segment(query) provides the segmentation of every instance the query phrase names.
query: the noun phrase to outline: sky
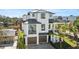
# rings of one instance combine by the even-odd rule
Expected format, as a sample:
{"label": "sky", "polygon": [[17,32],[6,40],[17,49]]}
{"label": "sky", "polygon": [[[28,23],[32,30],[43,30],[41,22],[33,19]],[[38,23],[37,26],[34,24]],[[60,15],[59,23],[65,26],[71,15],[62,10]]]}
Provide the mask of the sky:
{"label": "sky", "polygon": [[[23,14],[27,14],[29,11],[32,11],[32,9],[0,9],[0,15],[3,15],[11,17],[22,17]],[[52,12],[56,14],[53,15],[58,16],[69,16],[70,15],[79,16],[79,9],[45,9]]]}

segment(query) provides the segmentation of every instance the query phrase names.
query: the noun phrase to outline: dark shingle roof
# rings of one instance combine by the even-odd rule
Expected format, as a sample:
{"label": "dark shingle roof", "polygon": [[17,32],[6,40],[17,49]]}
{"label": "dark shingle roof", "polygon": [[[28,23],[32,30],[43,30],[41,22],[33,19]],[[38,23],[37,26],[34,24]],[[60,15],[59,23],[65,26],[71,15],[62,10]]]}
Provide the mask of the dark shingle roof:
{"label": "dark shingle roof", "polygon": [[28,23],[31,24],[42,24],[39,22],[35,19],[27,19]]}

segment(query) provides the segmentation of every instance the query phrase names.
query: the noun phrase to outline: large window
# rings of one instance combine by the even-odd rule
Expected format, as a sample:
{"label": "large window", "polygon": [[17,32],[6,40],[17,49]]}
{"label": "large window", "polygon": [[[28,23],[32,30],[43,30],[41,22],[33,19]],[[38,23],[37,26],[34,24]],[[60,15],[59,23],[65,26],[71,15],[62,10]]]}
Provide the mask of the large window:
{"label": "large window", "polygon": [[35,13],[32,13],[32,16],[35,17]]}
{"label": "large window", "polygon": [[29,24],[29,34],[36,34],[36,25],[34,24]]}
{"label": "large window", "polygon": [[41,24],[41,30],[44,31],[45,29],[45,24]]}
{"label": "large window", "polygon": [[52,14],[49,14],[50,17],[52,17]]}
{"label": "large window", "polygon": [[41,13],[41,19],[45,19],[45,13]]}

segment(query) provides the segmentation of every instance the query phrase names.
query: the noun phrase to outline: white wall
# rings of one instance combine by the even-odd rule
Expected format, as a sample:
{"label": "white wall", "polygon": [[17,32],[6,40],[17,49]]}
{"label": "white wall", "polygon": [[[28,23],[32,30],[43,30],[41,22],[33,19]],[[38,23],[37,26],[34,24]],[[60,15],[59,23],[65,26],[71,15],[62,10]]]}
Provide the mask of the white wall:
{"label": "white wall", "polygon": [[32,16],[33,13],[30,13],[30,15],[27,15],[27,19],[36,19],[36,15],[38,14],[34,13],[35,15],[35,17]]}
{"label": "white wall", "polygon": [[48,22],[49,16],[47,12],[45,17],[47,17],[45,19],[41,19],[41,13],[37,13],[37,21],[42,22],[40,23],[45,24],[45,31],[41,31],[41,25],[39,25],[39,32],[43,33],[44,32],[48,32],[48,27],[49,23]]}

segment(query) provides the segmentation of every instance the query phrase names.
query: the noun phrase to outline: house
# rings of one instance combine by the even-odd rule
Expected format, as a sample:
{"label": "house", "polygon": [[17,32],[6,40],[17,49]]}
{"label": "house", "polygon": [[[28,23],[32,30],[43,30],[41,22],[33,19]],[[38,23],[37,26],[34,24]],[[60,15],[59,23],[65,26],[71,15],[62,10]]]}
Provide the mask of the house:
{"label": "house", "polygon": [[[0,48],[4,49],[11,48],[16,49],[17,47],[16,48],[17,44],[17,39],[18,37],[16,35],[16,30],[13,28],[15,28],[13,23],[8,23],[0,22]],[[6,25],[7,25],[7,26],[6,27]],[[16,25],[16,27],[17,27],[17,26]]]}
{"label": "house", "polygon": [[53,32],[57,33],[54,31],[58,30],[56,28],[57,25],[61,24],[65,24],[65,23],[69,24],[68,19],[69,21],[69,18],[65,16],[54,16],[55,13],[50,12],[45,10],[35,10],[28,12],[28,13],[23,15],[23,19],[22,28],[24,31],[26,35],[25,39],[26,45],[31,44],[39,44],[44,42],[48,42],[50,38],[50,41],[55,42],[59,42],[59,40],[55,40],[58,38],[53,37],[48,35],[49,32],[53,33]]}
{"label": "house", "polygon": [[22,27],[26,35],[25,40],[26,38],[25,42],[26,40],[26,45],[29,44],[39,44],[43,42],[48,42],[48,37],[49,27],[49,23],[54,22],[50,20],[53,18],[54,13],[44,10],[34,10],[29,12],[28,11],[27,15],[23,15],[23,20]]}
{"label": "house", "polygon": [[68,20],[71,20],[69,21],[74,22],[74,19],[75,21],[77,17],[72,15],[70,15],[69,17],[68,15]]}

